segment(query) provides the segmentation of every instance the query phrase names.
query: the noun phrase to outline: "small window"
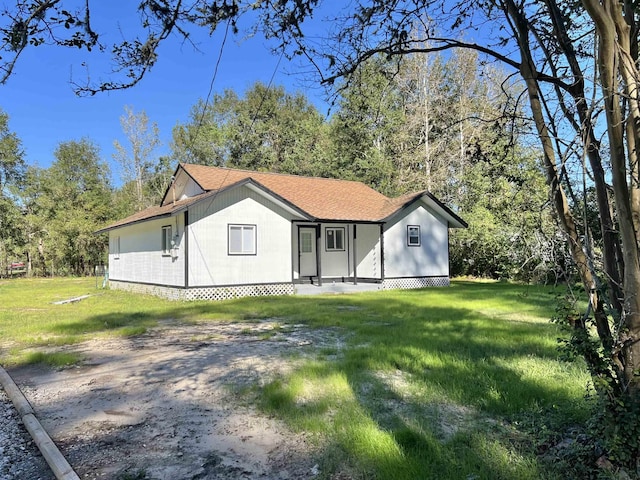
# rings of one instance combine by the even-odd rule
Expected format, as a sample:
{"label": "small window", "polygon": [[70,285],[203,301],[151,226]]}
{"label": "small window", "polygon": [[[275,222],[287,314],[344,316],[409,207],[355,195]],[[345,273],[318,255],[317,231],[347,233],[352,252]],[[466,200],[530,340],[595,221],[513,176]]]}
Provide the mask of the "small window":
{"label": "small window", "polygon": [[228,225],[228,251],[229,255],[256,255],[256,225]]}
{"label": "small window", "polygon": [[421,246],[420,226],[409,225],[407,228],[407,246]]}
{"label": "small window", "polygon": [[162,226],[162,255],[170,255],[172,246],[172,226]]}
{"label": "small window", "polygon": [[312,236],[312,232],[306,231],[300,232],[300,253],[312,253],[313,249],[312,244],[313,239]]}
{"label": "small window", "polygon": [[326,251],[344,251],[344,234],[345,230],[342,226],[338,228],[326,228],[325,232],[326,242]]}
{"label": "small window", "polygon": [[114,259],[119,259],[120,255],[120,236],[118,236],[114,238],[113,251]]}

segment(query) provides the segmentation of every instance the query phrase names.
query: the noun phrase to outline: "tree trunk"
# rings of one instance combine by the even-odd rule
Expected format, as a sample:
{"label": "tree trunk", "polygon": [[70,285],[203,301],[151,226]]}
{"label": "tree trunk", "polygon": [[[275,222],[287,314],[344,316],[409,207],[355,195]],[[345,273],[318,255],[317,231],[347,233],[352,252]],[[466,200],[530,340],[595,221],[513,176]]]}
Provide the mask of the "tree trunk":
{"label": "tree trunk", "polygon": [[[638,124],[640,117],[637,102],[637,85],[635,79],[639,73],[629,54],[628,32],[623,24],[621,8],[617,1],[605,0],[601,3],[596,0],[582,0],[588,13],[594,21],[599,38],[598,65],[608,127],[607,132],[610,146],[612,181],[620,231],[624,263],[623,288],[624,299],[622,315],[624,330],[620,333],[619,346],[623,362],[625,387],[635,394],[640,393],[640,378],[636,374],[640,368],[640,275],[640,266],[638,262],[638,247],[634,217],[638,217],[637,207],[632,204],[632,197],[627,180],[627,149],[638,143]],[[624,119],[622,109],[622,95],[632,100],[629,109],[629,117]],[[633,134],[625,143],[625,120],[634,124],[627,132]],[[624,80],[622,88],[617,81],[621,76]],[[635,163],[635,152],[629,158]]]}
{"label": "tree trunk", "polygon": [[[579,124],[575,124],[591,167],[595,190],[603,245],[603,261],[611,307],[617,312],[623,312],[623,295],[621,282],[623,269],[622,253],[617,231],[615,231],[612,213],[600,151],[600,144],[595,135],[590,110],[588,106],[584,89],[584,74],[573,45],[566,29],[567,22],[557,4],[554,0],[546,0],[545,4],[548,8],[554,32],[573,75],[573,83],[570,91],[579,119]],[[613,344],[613,339],[610,332],[602,343],[610,348]],[[602,328],[610,331],[608,324]],[[564,115],[570,114],[567,110]]]}
{"label": "tree trunk", "polygon": [[[536,72],[528,40],[528,26],[521,13],[512,0],[507,0],[506,5],[508,14],[513,21],[521,55],[520,72],[525,82],[529,97],[529,101],[539,138],[542,144],[544,165],[552,200],[558,221],[568,240],[571,254],[576,266],[585,289],[589,294],[591,303],[593,307],[597,331],[604,347],[612,348],[613,342],[607,316],[598,296],[596,278],[593,273],[578,231],[575,220],[570,210],[566,195],[562,186],[556,165],[554,145],[545,120],[541,98],[542,94],[536,76]],[[583,324],[580,328],[585,328]]]}

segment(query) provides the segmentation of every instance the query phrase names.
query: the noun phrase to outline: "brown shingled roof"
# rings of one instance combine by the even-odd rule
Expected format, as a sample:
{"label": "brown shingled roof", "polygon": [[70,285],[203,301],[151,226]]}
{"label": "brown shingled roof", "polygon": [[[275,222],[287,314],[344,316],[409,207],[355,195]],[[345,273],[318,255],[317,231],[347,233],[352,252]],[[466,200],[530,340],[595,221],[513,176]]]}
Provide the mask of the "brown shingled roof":
{"label": "brown shingled roof", "polygon": [[169,216],[179,211],[183,210],[188,206],[202,199],[203,195],[198,196],[185,199],[161,206],[152,206],[135,213],[123,219],[111,224],[95,233],[102,233],[115,228],[126,225],[137,223],[151,219]]}
{"label": "brown shingled roof", "polygon": [[219,190],[244,180],[251,179],[260,184],[316,219],[348,221],[381,221],[398,208],[396,200],[392,200],[361,182],[333,179],[261,172],[188,164],[180,165],[205,191]]}
{"label": "brown shingled roof", "polygon": [[420,198],[425,198],[453,222],[453,226],[467,226],[464,221],[440,202],[427,191],[418,192],[391,199],[360,182],[316,177],[309,177],[187,164],[180,164],[179,169],[183,169],[206,193],[175,202],[167,202],[168,189],[161,206],[148,208],[108,226],[95,233],[101,233],[122,226],[171,215],[185,209],[192,204],[215,195],[222,190],[249,182],[260,187],[275,195],[306,215],[309,220],[372,222],[383,222],[396,212]]}

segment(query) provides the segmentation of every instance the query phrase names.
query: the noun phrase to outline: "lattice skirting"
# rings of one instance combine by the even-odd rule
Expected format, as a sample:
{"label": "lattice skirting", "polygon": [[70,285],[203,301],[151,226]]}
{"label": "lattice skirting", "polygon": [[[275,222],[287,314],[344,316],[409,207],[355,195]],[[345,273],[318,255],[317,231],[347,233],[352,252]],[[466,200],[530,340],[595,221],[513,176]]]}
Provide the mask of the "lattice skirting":
{"label": "lattice skirting", "polygon": [[189,288],[184,291],[184,300],[223,300],[251,296],[251,297],[281,295],[290,295],[294,294],[294,287],[291,282],[286,284],[272,284],[246,285],[223,287],[217,287]]}
{"label": "lattice skirting", "polygon": [[134,283],[122,282],[111,280],[109,285],[113,289],[119,289],[137,293],[154,295],[172,300],[223,300],[251,296],[290,295],[294,294],[294,288],[293,284],[273,284],[245,285],[222,287],[194,287],[185,289],[181,288]]}
{"label": "lattice skirting", "polygon": [[428,287],[446,287],[450,285],[450,279],[446,276],[439,277],[419,277],[397,278],[387,278],[382,281],[382,289],[386,290],[395,289],[414,289]]}

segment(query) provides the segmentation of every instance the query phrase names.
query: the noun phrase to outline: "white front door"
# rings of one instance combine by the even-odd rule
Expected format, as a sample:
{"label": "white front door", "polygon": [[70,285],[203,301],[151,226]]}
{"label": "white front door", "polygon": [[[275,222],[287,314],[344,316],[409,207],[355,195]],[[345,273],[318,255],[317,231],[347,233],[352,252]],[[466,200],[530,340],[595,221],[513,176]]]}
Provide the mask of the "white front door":
{"label": "white front door", "polygon": [[299,227],[299,237],[298,241],[299,251],[300,277],[306,277],[317,276],[316,238],[316,229],[312,227]]}

